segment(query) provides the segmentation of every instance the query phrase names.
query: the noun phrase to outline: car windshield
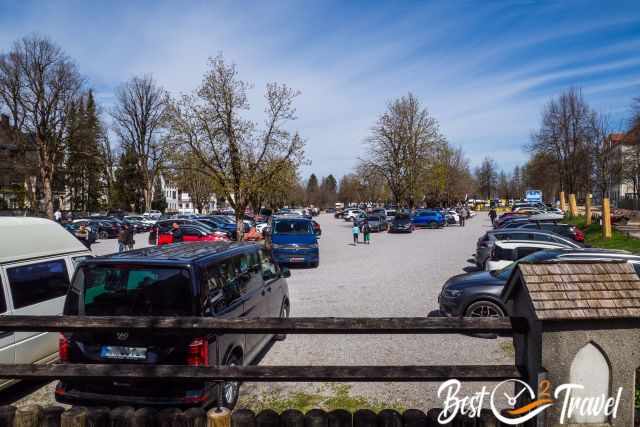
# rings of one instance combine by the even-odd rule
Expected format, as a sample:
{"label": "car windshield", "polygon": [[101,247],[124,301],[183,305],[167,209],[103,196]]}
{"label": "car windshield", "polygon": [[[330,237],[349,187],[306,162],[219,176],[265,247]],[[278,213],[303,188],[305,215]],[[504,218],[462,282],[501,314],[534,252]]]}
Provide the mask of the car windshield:
{"label": "car windshield", "polygon": [[368,216],[367,219],[367,221],[380,221],[380,218],[377,216]]}
{"label": "car windshield", "polygon": [[493,276],[506,281],[509,277],[516,266],[518,262],[537,262],[552,259],[557,257],[560,251],[556,250],[541,250],[522,258],[519,260],[510,264],[502,269],[490,272]]}
{"label": "car windshield", "polygon": [[167,268],[152,266],[110,265],[88,265],[81,268],[75,276],[72,291],[81,296],[79,314],[102,316],[119,315],[142,316],[140,315],[169,316],[189,315],[193,314],[190,273],[185,268]]}
{"label": "car windshield", "polygon": [[273,234],[308,234],[313,233],[310,221],[283,220],[279,220],[281,221],[276,221]]}
{"label": "car windshield", "polygon": [[396,220],[405,220],[410,219],[409,215],[401,213],[399,215],[398,213],[395,217]]}

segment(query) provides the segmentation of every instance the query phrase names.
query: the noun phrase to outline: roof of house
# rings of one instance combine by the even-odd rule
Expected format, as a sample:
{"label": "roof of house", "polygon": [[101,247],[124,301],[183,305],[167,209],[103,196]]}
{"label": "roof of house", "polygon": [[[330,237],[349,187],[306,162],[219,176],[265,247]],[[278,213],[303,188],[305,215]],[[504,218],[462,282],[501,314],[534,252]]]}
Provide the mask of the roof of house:
{"label": "roof of house", "polygon": [[623,144],[631,144],[633,143],[633,139],[629,133],[612,133],[608,135],[612,146],[615,146],[622,143]]}
{"label": "roof of house", "polygon": [[518,266],[519,274],[512,275],[507,287],[517,286],[519,282],[527,288],[536,316],[541,320],[625,318],[640,317],[640,280],[631,263],[616,261],[583,261],[569,261],[532,264],[521,262]]}

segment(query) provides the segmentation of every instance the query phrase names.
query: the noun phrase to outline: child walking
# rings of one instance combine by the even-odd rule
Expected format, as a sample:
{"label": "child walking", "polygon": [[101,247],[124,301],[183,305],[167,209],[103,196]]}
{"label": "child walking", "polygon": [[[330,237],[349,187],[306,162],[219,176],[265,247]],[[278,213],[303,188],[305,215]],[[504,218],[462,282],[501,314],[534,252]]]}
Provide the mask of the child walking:
{"label": "child walking", "polygon": [[364,243],[366,244],[370,244],[370,238],[371,228],[367,221],[365,221],[362,227],[362,231],[364,236]]}
{"label": "child walking", "polygon": [[353,239],[354,245],[357,245],[359,232],[360,231],[358,226],[354,224],[354,225],[352,228]]}

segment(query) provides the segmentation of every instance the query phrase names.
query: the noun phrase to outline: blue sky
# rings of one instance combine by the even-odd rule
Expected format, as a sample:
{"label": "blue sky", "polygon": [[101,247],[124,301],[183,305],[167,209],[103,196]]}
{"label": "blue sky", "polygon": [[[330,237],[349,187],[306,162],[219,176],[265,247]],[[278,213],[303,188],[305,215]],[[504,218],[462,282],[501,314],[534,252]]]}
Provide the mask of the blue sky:
{"label": "blue sky", "polygon": [[461,146],[474,165],[488,154],[507,170],[527,159],[523,148],[538,125],[543,104],[569,86],[581,87],[590,105],[610,116],[615,126],[624,126],[632,99],[640,95],[640,1],[441,1],[437,2],[315,1],[220,2],[208,1],[172,1],[98,2],[74,1],[38,2],[0,0],[0,50],[6,51],[14,40],[33,31],[49,36],[74,58],[106,110],[112,104],[114,87],[134,75],[152,73],[159,83],[175,94],[192,90],[199,84],[208,58],[222,52],[226,59],[237,63],[242,78],[255,84],[251,94],[254,118],[260,121],[264,86],[269,81],[283,82],[303,92],[297,103],[299,119],[290,126],[308,139],[307,154],[312,163],[302,171],[305,176],[313,171],[320,175],[348,173],[365,150],[364,139],[388,101],[413,91],[439,122],[442,132],[453,145]]}

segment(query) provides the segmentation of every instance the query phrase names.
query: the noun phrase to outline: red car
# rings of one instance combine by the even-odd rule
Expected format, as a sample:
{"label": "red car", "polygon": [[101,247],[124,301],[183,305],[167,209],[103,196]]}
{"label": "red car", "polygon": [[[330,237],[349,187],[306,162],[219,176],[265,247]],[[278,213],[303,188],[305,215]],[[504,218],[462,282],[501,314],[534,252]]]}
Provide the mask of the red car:
{"label": "red car", "polygon": [[[188,225],[179,226],[183,234],[182,242],[207,241],[229,241],[226,233],[217,231],[212,233],[198,227]],[[158,236],[157,244],[161,245],[173,243],[173,235],[170,229],[165,228],[160,230]]]}
{"label": "red car", "polygon": [[322,231],[319,223],[318,223],[314,220],[312,220],[314,231],[317,236],[318,236],[322,234]]}

